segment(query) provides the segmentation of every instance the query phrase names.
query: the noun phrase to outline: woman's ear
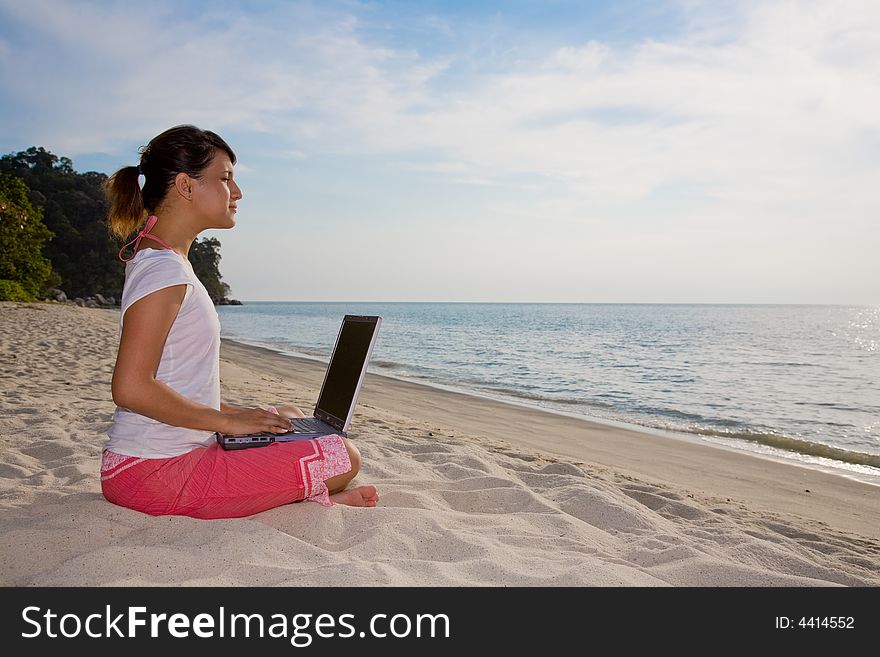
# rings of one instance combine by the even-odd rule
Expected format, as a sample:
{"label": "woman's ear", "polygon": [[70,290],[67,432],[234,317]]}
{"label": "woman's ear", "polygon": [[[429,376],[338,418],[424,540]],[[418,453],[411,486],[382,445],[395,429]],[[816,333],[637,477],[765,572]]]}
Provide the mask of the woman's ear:
{"label": "woman's ear", "polygon": [[193,180],[185,173],[178,173],[175,178],[174,184],[176,190],[179,195],[188,200],[192,200],[192,196]]}

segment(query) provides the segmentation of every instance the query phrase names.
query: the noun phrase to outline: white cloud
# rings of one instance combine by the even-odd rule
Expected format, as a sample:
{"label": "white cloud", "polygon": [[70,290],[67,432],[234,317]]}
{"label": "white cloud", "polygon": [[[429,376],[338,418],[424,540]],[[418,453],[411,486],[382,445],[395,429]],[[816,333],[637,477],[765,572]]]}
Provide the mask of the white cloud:
{"label": "white cloud", "polygon": [[[279,158],[307,162],[317,155],[388,157],[398,161],[401,169],[499,191],[497,198],[473,214],[474,230],[488,240],[495,229],[517,230],[517,249],[530,244],[546,255],[555,248],[552,236],[529,233],[538,222],[568,229],[570,256],[601,241],[605,268],[636,251],[651,263],[651,247],[666,249],[671,260],[700,252],[699,261],[720,267],[748,248],[768,259],[786,243],[791,252],[777,257],[810,278],[800,254],[819,256],[825,243],[840,251],[836,279],[843,288],[854,283],[841,273],[845,259],[863,258],[880,239],[876,222],[880,157],[872,146],[880,142],[880,2],[683,2],[685,29],[675,37],[614,46],[595,36],[578,46],[557,47],[530,61],[491,54],[511,50],[491,34],[491,47],[437,53],[395,47],[364,36],[357,6],[275,4],[272,19],[228,9],[188,18],[175,4],[2,3],[3,11],[39,39],[13,52],[0,40],[2,89],[36,116],[5,117],[6,130],[68,155],[114,149],[181,122],[272,136]],[[448,17],[427,17],[423,26],[449,36],[456,28]],[[527,197],[508,200],[503,195],[519,180],[548,182],[522,184]],[[858,270],[858,277],[880,274],[876,265]],[[832,223],[838,232],[833,238],[820,237]],[[758,279],[772,270],[758,261]]]}
{"label": "white cloud", "polygon": [[[71,153],[144,134],[144,121],[163,126],[190,114],[217,127],[265,130],[291,143],[287,150],[305,153],[308,146],[332,152],[392,152],[428,150],[498,175],[517,171],[551,176],[617,195],[621,176],[631,178],[633,197],[667,179],[728,181],[786,170],[801,174],[827,155],[845,155],[863,129],[878,129],[880,48],[871,36],[880,26],[879,4],[827,3],[753,3],[735,20],[728,11],[720,17],[746,26],[737,39],[716,45],[688,38],[716,20],[702,4],[690,7],[695,20],[690,33],[671,43],[646,42],[618,50],[592,40],[580,48],[562,47],[528,69],[487,75],[466,91],[434,92],[430,85],[450,67],[449,55],[428,62],[415,53],[368,45],[357,37],[358,20],[344,13],[306,14],[307,22],[296,22],[296,11],[286,11],[273,23],[240,13],[177,20],[172,5],[114,5],[113,10],[83,3],[8,3],[6,8],[47,40],[22,54],[24,70],[9,86],[37,106],[44,101],[46,87],[55,89],[70,109],[54,129],[56,139]],[[642,116],[616,124],[614,111],[633,109]],[[52,75],[65,53],[72,62]]]}

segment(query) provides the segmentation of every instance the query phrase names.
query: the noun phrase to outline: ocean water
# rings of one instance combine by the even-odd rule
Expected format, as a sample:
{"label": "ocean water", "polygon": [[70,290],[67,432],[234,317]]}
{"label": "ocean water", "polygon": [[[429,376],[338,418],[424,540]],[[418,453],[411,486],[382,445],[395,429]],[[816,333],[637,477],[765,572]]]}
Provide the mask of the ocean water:
{"label": "ocean water", "polygon": [[328,360],[343,314],[377,314],[384,318],[370,367],[373,372],[614,423],[638,426],[837,471],[865,480],[880,482],[880,308],[831,306],[423,303],[293,303],[253,302],[240,306],[218,307],[224,337],[292,354]]}

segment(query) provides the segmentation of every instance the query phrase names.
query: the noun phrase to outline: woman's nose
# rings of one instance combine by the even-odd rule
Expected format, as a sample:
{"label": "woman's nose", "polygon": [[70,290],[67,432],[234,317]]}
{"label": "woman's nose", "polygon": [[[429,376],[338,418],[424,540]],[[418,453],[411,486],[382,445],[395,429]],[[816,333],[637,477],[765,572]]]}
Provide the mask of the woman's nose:
{"label": "woman's nose", "polygon": [[233,182],[232,196],[234,200],[238,200],[242,198],[243,194],[240,188],[234,180]]}

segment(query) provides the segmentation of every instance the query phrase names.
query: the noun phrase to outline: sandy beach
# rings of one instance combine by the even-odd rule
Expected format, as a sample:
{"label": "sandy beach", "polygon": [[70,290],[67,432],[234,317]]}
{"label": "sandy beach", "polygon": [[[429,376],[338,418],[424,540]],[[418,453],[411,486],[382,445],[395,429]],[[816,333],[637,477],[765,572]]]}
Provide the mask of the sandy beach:
{"label": "sandy beach", "polygon": [[[353,484],[374,483],[382,494],[377,509],[297,503],[244,519],[205,521],[179,517],[151,517],[107,503],[100,493],[98,462],[113,409],[109,386],[116,352],[118,311],[53,304],[0,303],[0,584],[18,586],[332,585],[767,586],[880,585],[880,488],[841,477],[705,445],[455,393],[373,374],[367,376],[350,435],[363,454],[363,469]],[[282,356],[260,348],[225,341],[221,353],[223,400],[235,404],[295,403],[310,412],[325,368],[321,363]]]}

